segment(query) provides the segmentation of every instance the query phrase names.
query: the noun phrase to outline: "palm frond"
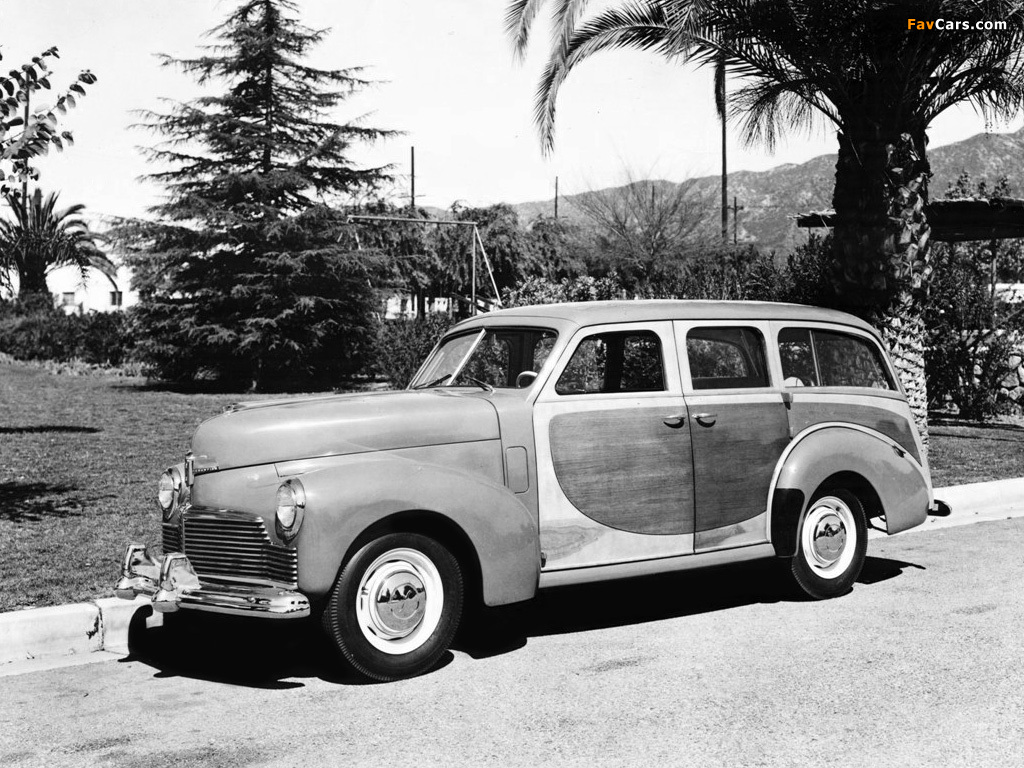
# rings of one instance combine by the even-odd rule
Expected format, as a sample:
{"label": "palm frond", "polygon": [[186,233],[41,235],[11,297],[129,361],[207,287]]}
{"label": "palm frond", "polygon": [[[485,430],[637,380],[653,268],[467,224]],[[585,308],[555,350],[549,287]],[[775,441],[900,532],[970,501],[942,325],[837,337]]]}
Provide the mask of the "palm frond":
{"label": "palm frond", "polygon": [[533,23],[546,0],[512,0],[507,9],[505,19],[505,29],[512,41],[515,58],[520,61],[524,59]]}
{"label": "palm frond", "polygon": [[640,0],[616,9],[611,9],[587,21],[569,38],[563,50],[549,60],[537,90],[534,115],[539,129],[544,150],[549,151],[553,148],[555,115],[557,96],[570,71],[586,59],[600,51],[626,48],[644,50],[655,50],[668,56],[674,50],[673,31],[667,24],[659,3],[654,0]]}

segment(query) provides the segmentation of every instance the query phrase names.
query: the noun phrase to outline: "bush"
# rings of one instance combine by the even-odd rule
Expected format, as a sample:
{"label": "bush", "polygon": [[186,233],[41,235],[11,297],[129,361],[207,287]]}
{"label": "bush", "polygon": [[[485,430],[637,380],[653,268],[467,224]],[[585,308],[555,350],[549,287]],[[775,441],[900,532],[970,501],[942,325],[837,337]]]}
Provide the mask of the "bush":
{"label": "bush", "polygon": [[557,280],[541,277],[529,278],[513,289],[504,293],[504,306],[511,307],[556,303],[595,301],[626,298],[626,294],[618,275],[614,271],[605,277],[597,278],[586,276]]}
{"label": "bush", "polygon": [[377,323],[372,349],[372,364],[374,372],[390,381],[393,388],[403,388],[409,383],[421,364],[452,322],[446,314],[433,313],[420,318],[383,319]]}
{"label": "bush", "polygon": [[123,313],[96,313],[67,315],[62,311],[54,308],[47,297],[47,301],[33,300],[25,302],[5,303],[0,311],[0,350],[19,360],[50,360],[60,362],[78,360],[91,365],[118,366],[128,361],[134,346],[133,336],[128,318]]}
{"label": "bush", "polygon": [[1012,407],[1012,402],[1000,401],[1001,382],[1013,371],[1009,357],[1018,347],[1024,327],[1024,314],[1020,307],[1008,304],[991,290],[991,254],[988,248],[974,242],[952,246],[943,244],[935,247],[932,255],[935,273],[925,311],[927,333],[926,368],[930,406],[942,408],[952,404],[965,419],[984,420]]}

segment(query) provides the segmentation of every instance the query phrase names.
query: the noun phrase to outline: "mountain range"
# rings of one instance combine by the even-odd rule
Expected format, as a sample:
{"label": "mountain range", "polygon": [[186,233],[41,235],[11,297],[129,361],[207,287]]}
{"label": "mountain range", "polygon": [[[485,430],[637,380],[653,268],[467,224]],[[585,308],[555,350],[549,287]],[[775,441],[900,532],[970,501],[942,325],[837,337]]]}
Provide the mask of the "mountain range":
{"label": "mountain range", "polygon": [[[798,228],[793,217],[797,213],[830,208],[834,181],[836,154],[818,156],[801,164],[785,164],[763,171],[738,171],[729,173],[729,202],[735,196],[741,208],[736,219],[736,235],[739,242],[752,244],[762,250],[784,252],[807,240],[807,231]],[[981,133],[962,141],[936,148],[928,153],[934,175],[929,186],[931,199],[942,198],[948,186],[966,169],[975,181],[985,180],[993,185],[1002,174],[1008,176],[1012,195],[1021,196],[1024,191],[1024,128],[1014,133]],[[720,177],[716,175],[697,178],[684,183],[692,185],[693,192],[708,201],[709,233],[718,231],[720,224],[718,201],[720,197]],[[523,224],[542,216],[553,216],[553,200],[513,204]],[[574,194],[560,198],[559,214],[571,219],[582,219],[582,214],[573,204]],[[672,182],[660,181],[658,185],[679,186]],[[730,235],[733,226],[730,214]]]}

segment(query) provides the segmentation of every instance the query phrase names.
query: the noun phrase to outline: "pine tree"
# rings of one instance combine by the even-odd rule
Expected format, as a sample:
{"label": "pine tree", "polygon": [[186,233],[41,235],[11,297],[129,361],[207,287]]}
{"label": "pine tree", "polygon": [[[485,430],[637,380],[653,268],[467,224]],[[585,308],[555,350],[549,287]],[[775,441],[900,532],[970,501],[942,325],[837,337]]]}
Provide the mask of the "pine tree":
{"label": "pine tree", "polygon": [[163,58],[204,86],[227,85],[226,92],[175,105],[168,113],[145,112],[143,125],[164,139],[146,154],[164,168],[150,175],[168,189],[167,201],[153,209],[158,222],[134,222],[119,229],[122,242],[127,244],[142,299],[136,313],[144,336],[141,349],[161,377],[177,380],[213,378],[228,386],[248,385],[255,389],[326,383],[357,368],[379,298],[370,286],[381,267],[374,255],[353,251],[338,242],[344,218],[327,203],[367,193],[388,178],[388,168],[358,169],[347,156],[354,144],[388,137],[392,131],[330,121],[330,112],[348,97],[371,85],[358,67],[327,71],[304,65],[303,58],[328,32],[301,26],[291,0],[247,0],[210,34],[216,39],[195,59]]}

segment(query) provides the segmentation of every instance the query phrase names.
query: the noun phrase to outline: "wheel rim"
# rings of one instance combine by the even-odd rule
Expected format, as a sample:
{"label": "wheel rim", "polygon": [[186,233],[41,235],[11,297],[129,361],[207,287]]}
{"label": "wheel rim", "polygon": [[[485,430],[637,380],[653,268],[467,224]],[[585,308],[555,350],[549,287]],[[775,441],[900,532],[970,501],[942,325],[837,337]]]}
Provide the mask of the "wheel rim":
{"label": "wheel rim", "polygon": [[408,653],[422,646],[433,633],[440,621],[444,603],[443,587],[439,571],[430,558],[416,550],[403,548],[391,550],[379,556],[364,572],[360,581],[357,596],[356,614],[361,633],[372,646],[385,653],[396,655]]}
{"label": "wheel rim", "polygon": [[854,559],[857,543],[857,531],[853,513],[845,502],[835,496],[828,496],[815,501],[805,518],[801,533],[801,551],[805,561],[815,574],[824,579],[837,579],[845,573]]}

